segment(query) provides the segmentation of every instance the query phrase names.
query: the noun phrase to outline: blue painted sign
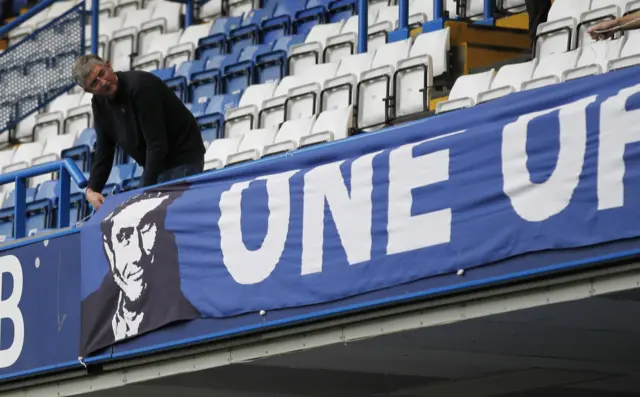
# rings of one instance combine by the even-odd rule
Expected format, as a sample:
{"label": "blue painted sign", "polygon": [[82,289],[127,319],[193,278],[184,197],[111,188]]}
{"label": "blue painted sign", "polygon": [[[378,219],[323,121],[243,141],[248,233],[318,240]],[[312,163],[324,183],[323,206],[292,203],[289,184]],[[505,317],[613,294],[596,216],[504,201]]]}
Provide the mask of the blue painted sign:
{"label": "blue painted sign", "polygon": [[149,333],[179,321],[206,318],[222,320],[249,313],[307,307],[347,299],[463,270],[467,271],[521,255],[552,250],[575,249],[639,236],[640,160],[640,131],[636,126],[640,116],[640,79],[635,68],[528,92],[519,93],[467,110],[443,115],[330,144],[205,175],[184,182],[113,197],[82,230],[82,355]]}
{"label": "blue painted sign", "polygon": [[28,375],[38,372],[53,371],[81,365],[78,361],[78,354],[80,323],[80,268],[79,233],[74,233],[48,239],[41,239],[28,245],[5,249],[0,254],[0,378],[5,378]]}

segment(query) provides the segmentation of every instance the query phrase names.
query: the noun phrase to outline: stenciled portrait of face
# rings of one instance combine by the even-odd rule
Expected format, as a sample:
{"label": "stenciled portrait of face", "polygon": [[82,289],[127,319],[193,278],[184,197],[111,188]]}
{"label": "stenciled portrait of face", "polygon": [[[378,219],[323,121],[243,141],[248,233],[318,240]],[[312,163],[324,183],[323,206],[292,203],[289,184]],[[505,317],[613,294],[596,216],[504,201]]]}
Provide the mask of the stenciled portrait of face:
{"label": "stenciled portrait of face", "polygon": [[166,218],[170,205],[184,193],[187,185],[176,185],[162,190],[152,189],[133,195],[112,210],[100,223],[102,246],[108,265],[109,270],[100,288],[86,300],[86,304],[110,316],[102,319],[102,325],[97,323],[91,327],[110,326],[114,341],[119,341],[136,335],[172,321],[197,317],[198,313],[182,294],[180,280],[180,268],[176,238],[173,231],[166,229]]}
{"label": "stenciled portrait of face", "polygon": [[147,281],[145,277],[145,271],[155,262],[156,239],[158,231],[158,223],[164,223],[157,220],[154,211],[165,201],[169,199],[169,194],[149,195],[143,194],[124,204],[102,221],[110,229],[109,233],[103,234],[105,250],[110,265],[110,269],[115,281],[129,302],[136,302],[141,296],[147,286]]}

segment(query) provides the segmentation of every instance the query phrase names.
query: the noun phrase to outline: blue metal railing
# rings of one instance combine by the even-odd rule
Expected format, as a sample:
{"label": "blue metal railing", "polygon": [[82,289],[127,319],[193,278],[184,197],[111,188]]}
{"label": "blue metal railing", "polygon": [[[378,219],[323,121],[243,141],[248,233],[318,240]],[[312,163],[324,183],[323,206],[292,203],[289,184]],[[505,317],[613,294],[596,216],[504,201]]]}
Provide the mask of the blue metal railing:
{"label": "blue metal railing", "polygon": [[0,37],[6,36],[10,31],[19,26],[26,21],[43,10],[47,8],[58,0],[47,0],[36,3],[36,5],[23,14],[19,16],[9,23],[0,28]]}
{"label": "blue metal railing", "polygon": [[14,199],[14,238],[18,239],[26,236],[26,182],[27,178],[55,172],[59,172],[59,180],[57,185],[58,207],[58,228],[68,227],[70,223],[69,215],[70,205],[70,180],[72,179],[80,188],[84,188],[87,184],[87,180],[82,172],[70,158],[57,161],[35,166],[27,169],[20,170],[5,174],[0,175],[0,185],[15,182]]}

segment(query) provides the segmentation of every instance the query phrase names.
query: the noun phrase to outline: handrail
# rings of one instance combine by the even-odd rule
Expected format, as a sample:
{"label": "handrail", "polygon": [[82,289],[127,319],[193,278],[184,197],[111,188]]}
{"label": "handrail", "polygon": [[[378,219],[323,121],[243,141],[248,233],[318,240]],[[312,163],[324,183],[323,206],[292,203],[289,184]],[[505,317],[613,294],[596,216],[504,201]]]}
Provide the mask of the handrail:
{"label": "handrail", "polygon": [[17,17],[12,21],[0,28],[0,37],[3,37],[16,27],[20,25],[25,21],[48,7],[52,4],[58,0],[45,0],[38,3],[23,14]]}
{"label": "handrail", "polygon": [[0,185],[15,182],[14,199],[14,239],[22,238],[26,236],[26,179],[32,177],[55,172],[59,172],[59,178],[57,186],[58,206],[58,228],[68,227],[70,221],[69,217],[70,199],[70,181],[72,178],[79,188],[84,188],[87,184],[87,180],[82,172],[71,159],[65,159],[34,166],[29,168],[15,171],[6,174],[0,175]]}

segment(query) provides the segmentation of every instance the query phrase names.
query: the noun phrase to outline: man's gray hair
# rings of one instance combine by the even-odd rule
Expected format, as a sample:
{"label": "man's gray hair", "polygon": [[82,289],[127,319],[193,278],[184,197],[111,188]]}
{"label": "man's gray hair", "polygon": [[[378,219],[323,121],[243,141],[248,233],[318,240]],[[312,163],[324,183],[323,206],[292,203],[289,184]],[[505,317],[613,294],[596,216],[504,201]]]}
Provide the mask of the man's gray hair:
{"label": "man's gray hair", "polygon": [[96,55],[91,54],[80,56],[75,60],[72,71],[72,75],[76,83],[85,88],[85,83],[88,76],[95,65],[104,65],[107,63],[103,59]]}

